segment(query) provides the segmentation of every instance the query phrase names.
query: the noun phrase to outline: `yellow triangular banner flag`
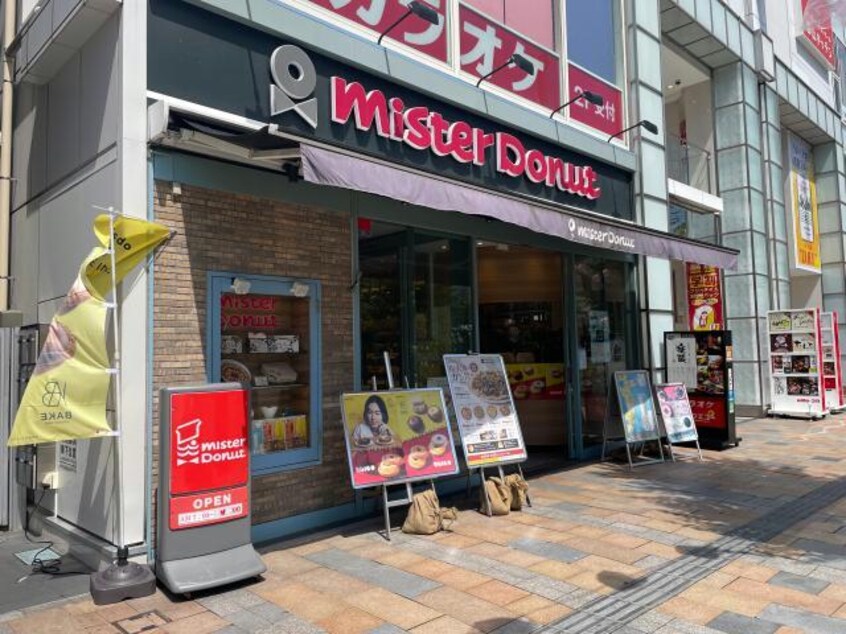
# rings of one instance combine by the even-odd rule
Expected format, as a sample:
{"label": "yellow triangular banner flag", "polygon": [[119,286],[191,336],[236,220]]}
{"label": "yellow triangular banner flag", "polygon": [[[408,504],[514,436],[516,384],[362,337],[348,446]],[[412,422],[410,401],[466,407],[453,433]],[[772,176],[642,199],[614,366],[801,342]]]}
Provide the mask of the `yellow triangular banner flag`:
{"label": "yellow triangular banner flag", "polygon": [[[170,236],[170,230],[162,225],[131,217],[118,216],[114,219],[116,282],[117,284],[154,249]],[[109,215],[103,214],[96,217],[94,221],[94,232],[103,248],[98,257],[93,257],[84,269],[83,281],[91,294],[102,299],[110,291],[112,283],[111,274],[111,256],[106,249],[110,246],[109,225]]]}
{"label": "yellow triangular banner flag", "polygon": [[[34,370],[22,398],[7,445],[12,446],[64,440],[90,438],[113,434],[105,414],[111,376],[105,333],[107,309],[104,299],[111,288],[111,255],[102,247],[96,247],[83,262],[78,277],[52,321]],[[115,221],[116,269],[118,281],[170,235],[165,226],[131,218],[117,217]],[[99,216],[95,221],[95,232],[102,245],[109,246],[108,216]],[[105,233],[101,230],[105,217]]]}

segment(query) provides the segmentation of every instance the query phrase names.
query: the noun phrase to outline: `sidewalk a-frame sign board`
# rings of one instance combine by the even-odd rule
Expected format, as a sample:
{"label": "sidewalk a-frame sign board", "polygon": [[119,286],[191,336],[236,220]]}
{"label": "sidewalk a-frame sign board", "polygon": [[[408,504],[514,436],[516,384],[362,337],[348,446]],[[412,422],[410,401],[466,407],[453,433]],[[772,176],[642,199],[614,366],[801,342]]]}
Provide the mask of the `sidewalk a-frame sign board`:
{"label": "sidewalk a-frame sign board", "polygon": [[[508,381],[508,377],[502,356],[497,354],[448,354],[443,358],[466,463],[469,470],[479,469],[482,483],[485,479],[485,469],[495,467],[504,479],[503,466],[513,464],[522,478],[521,463],[527,459],[527,453],[517,412]],[[486,508],[490,516],[491,506],[488,500]],[[527,503],[531,507],[531,500],[527,495]],[[483,493],[488,494],[483,484]]]}
{"label": "sidewalk a-frame sign board", "polygon": [[665,433],[669,443],[671,457],[675,462],[675,454],[672,445],[683,443],[695,443],[700,461],[702,460],[702,453],[699,445],[698,434],[694,419],[690,401],[688,397],[687,389],[684,383],[656,384],[656,395]]}
{"label": "sidewalk a-frame sign board", "polygon": [[[602,459],[604,461],[606,446],[609,440],[619,439],[625,442],[628,461],[630,467],[664,461],[663,447],[660,441],[661,433],[655,408],[648,372],[644,370],[616,371],[609,392],[603,434]],[[634,445],[636,451],[649,441],[657,441],[660,457],[655,459],[644,458],[638,451],[636,462],[632,458],[632,449]],[[622,437],[618,432],[622,425]]]}
{"label": "sidewalk a-frame sign board", "polygon": [[[390,539],[389,508],[412,503],[412,482],[431,481],[441,476],[457,474],[459,468],[442,390],[438,388],[396,389],[378,392],[344,393],[341,398],[344,433],[352,484],[355,489],[381,487],[386,526],[386,538]],[[388,500],[388,486],[405,485],[406,497],[399,500]]]}

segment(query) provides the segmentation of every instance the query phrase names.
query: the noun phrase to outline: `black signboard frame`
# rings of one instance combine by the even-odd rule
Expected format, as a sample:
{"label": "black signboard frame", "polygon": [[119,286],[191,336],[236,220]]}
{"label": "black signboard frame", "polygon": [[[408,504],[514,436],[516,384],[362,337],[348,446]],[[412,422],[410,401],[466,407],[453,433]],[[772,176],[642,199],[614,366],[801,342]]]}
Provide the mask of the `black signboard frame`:
{"label": "black signboard frame", "polygon": [[[700,442],[703,448],[720,450],[739,445],[742,439],[736,435],[736,423],[732,333],[729,329],[708,331],[677,331],[664,333],[666,381],[684,383],[687,389]],[[695,340],[695,358],[691,361],[696,367],[697,384],[693,385],[680,374],[674,372],[675,365],[671,363],[671,356],[674,352],[673,342],[683,338]]]}

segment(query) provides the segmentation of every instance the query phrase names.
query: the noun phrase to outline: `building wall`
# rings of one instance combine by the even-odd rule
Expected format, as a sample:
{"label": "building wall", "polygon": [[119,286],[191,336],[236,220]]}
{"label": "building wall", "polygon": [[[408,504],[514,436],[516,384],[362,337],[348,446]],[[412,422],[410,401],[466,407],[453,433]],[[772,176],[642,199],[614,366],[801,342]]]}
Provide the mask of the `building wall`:
{"label": "building wall", "polygon": [[174,198],[170,182],[156,181],[154,193],[155,218],[177,232],[157,259],[154,276],[153,373],[154,401],[154,489],[158,484],[158,391],[163,387],[207,382],[207,273],[213,271],[318,279],[321,283],[322,389],[323,456],[320,466],[278,472],[253,478],[253,522],[262,523],[353,501],[340,412],[340,393],[353,390],[353,347],[352,239],[350,215],[337,211],[184,185],[181,196]]}

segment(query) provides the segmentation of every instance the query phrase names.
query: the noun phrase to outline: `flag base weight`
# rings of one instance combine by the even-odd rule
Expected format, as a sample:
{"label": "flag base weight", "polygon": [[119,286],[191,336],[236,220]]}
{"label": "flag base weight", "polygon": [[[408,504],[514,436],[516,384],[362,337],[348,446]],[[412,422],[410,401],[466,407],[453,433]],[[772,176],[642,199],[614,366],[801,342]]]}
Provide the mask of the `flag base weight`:
{"label": "flag base weight", "polygon": [[117,562],[98,572],[90,574],[90,591],[93,601],[97,605],[106,605],[116,603],[126,599],[140,598],[154,594],[156,589],[156,577],[148,566],[128,561],[128,550],[125,546],[118,549],[118,558]]}

